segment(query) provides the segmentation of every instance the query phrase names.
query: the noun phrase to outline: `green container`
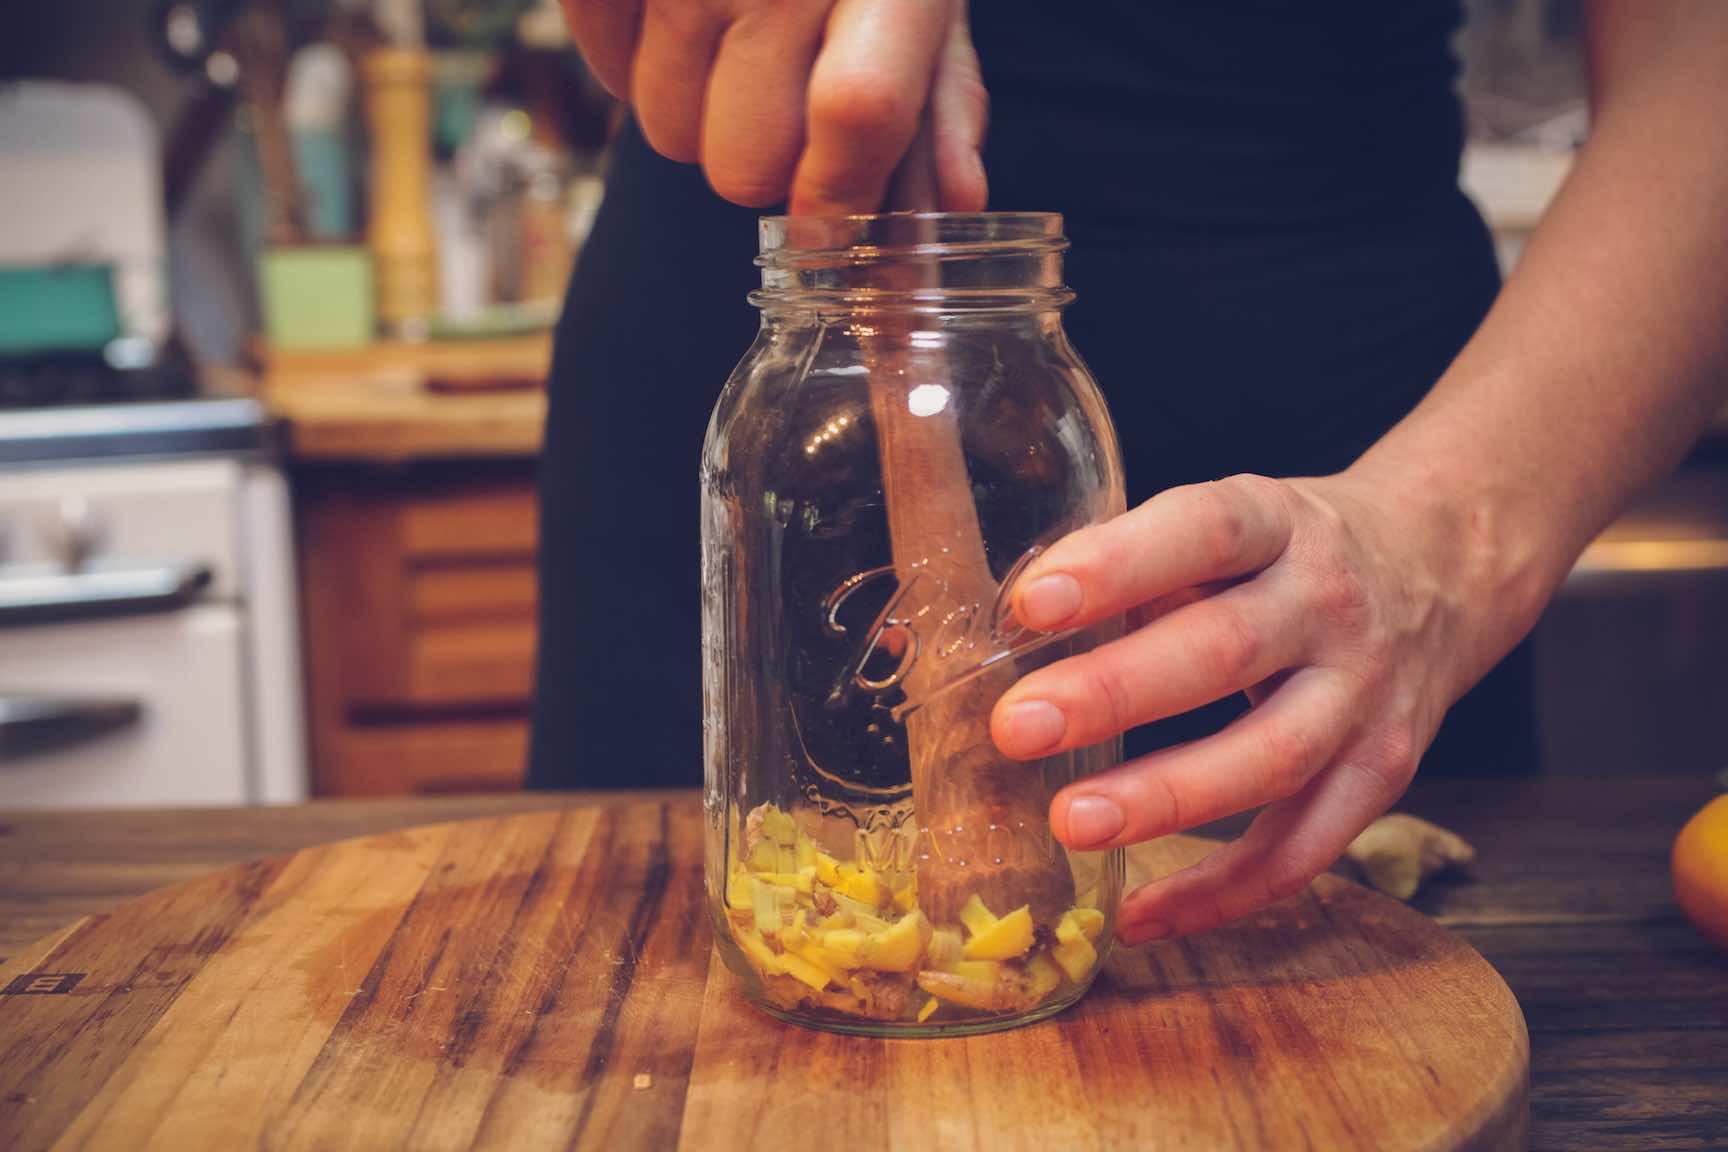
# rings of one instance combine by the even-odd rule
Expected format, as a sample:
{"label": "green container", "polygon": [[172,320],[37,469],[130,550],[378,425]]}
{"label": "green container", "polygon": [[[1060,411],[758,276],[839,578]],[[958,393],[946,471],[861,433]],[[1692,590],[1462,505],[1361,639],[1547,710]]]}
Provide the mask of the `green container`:
{"label": "green container", "polygon": [[107,265],[61,265],[50,267],[0,267],[0,355],[23,355],[42,352],[101,349],[121,333],[113,285],[113,269]]}
{"label": "green container", "polygon": [[265,333],[270,346],[280,349],[344,348],[367,345],[374,340],[376,321],[373,267],[369,250],[356,246],[309,246],[267,249],[259,259]]}

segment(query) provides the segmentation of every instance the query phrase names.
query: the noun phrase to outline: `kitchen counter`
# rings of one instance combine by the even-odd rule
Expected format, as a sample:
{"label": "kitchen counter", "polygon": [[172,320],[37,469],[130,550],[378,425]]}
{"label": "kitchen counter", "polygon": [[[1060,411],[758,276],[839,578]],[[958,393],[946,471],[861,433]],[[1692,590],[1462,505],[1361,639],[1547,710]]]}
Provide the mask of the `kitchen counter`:
{"label": "kitchen counter", "polygon": [[[1668,889],[1667,852],[1676,829],[1711,793],[1706,778],[1624,776],[1611,779],[1436,780],[1419,783],[1402,807],[1455,827],[1477,845],[1481,857],[1471,882],[1436,883],[1418,897],[1416,907],[1463,935],[1499,969],[1519,998],[1531,1035],[1533,1147],[1711,1147],[1728,1125],[1728,957],[1712,949],[1679,916]],[[80,915],[221,866],[324,841],[420,824],[583,803],[642,799],[641,795],[566,796],[518,794],[505,796],[323,803],[291,808],[182,812],[0,814],[0,954],[8,953]]]}
{"label": "kitchen counter", "polygon": [[286,423],[289,452],[299,461],[402,461],[424,459],[533,457],[539,450],[545,415],[544,381],[550,364],[551,334],[506,339],[377,345],[351,351],[274,353],[261,383],[262,400],[271,414]]}

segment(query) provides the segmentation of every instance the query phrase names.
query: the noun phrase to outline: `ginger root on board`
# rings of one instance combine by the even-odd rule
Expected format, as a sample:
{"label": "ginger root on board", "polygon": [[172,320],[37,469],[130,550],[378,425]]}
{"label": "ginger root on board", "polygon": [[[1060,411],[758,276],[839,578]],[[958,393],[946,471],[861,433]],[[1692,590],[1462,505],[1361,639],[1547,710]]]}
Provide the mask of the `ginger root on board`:
{"label": "ginger root on board", "polygon": [[1475,849],[1454,832],[1408,814],[1394,813],[1378,818],[1350,844],[1344,853],[1361,871],[1373,887],[1400,900],[1409,900],[1428,877],[1445,869],[1469,864],[1476,857]]}

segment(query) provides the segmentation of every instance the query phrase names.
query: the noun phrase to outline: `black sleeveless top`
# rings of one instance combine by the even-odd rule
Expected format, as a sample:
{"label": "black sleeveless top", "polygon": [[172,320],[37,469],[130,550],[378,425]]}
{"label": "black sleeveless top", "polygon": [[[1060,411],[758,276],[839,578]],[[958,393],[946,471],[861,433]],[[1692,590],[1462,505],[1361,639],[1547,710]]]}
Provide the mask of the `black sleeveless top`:
{"label": "black sleeveless top", "polygon": [[[1071,243],[1066,276],[1078,294],[1066,328],[1102,385],[1120,432],[1132,503],[1167,487],[1247,471],[1281,476],[1342,469],[1417,402],[1473,332],[1499,287],[1489,234],[1456,183],[1463,134],[1450,41],[1462,17],[1456,0],[1138,0],[1084,0],[1059,6],[1025,0],[973,4],[973,31],[993,104],[986,153],[992,208],[1063,211]],[[711,403],[756,328],[743,296],[754,284],[755,212],[718,201],[695,169],[656,157],[629,124],[612,150],[606,200],[576,269],[558,336],[542,465],[542,628],[530,783],[545,787],[691,786],[701,781],[697,461]],[[1520,649],[1452,711],[1423,771],[1528,770],[1536,760],[1528,652]],[[1243,707],[1237,699],[1130,734],[1129,754],[1215,729]]]}
{"label": "black sleeveless top", "polygon": [[993,104],[986,163],[1004,207],[1058,207],[1073,218],[1137,228],[1158,225],[1256,230],[1335,225],[1453,186],[1463,134],[1450,40],[1463,19],[1457,0],[1138,0],[1086,0],[1064,5],[995,0],[972,5],[974,37]]}

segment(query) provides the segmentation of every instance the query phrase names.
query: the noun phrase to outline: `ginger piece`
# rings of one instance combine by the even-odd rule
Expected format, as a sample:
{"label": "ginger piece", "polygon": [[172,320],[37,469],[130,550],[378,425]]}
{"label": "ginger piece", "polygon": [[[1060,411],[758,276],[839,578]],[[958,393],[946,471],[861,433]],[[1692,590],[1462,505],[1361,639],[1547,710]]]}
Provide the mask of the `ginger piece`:
{"label": "ginger piece", "polygon": [[928,966],[938,970],[945,970],[961,959],[964,946],[959,932],[951,929],[934,929],[927,948]]}
{"label": "ginger piece", "polygon": [[1026,975],[994,961],[961,961],[954,965],[955,971],[945,972],[927,970],[917,973],[917,984],[926,993],[957,1005],[990,1012],[1015,1012],[1027,1010],[1036,1003],[1030,982]]}
{"label": "ginger piece", "polygon": [[1065,974],[1061,968],[1046,955],[1039,954],[1034,956],[1026,963],[1026,971],[1030,987],[1030,992],[1035,1001],[1042,1001],[1064,983]]}
{"label": "ginger piece", "polygon": [[1408,814],[1394,813],[1378,818],[1350,844],[1344,853],[1360,870],[1373,887],[1400,900],[1408,901],[1428,877],[1445,869],[1469,864],[1476,857],[1475,849],[1454,832]]}
{"label": "ginger piece", "polygon": [[838,993],[826,993],[826,1006],[861,1018],[881,1020],[899,1020],[904,1018],[911,1009],[911,983],[903,977],[887,977],[865,970],[853,974],[848,984],[848,1002],[843,1002]]}

